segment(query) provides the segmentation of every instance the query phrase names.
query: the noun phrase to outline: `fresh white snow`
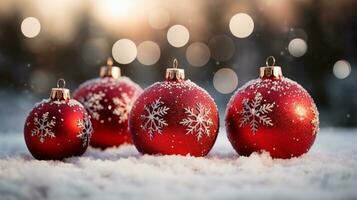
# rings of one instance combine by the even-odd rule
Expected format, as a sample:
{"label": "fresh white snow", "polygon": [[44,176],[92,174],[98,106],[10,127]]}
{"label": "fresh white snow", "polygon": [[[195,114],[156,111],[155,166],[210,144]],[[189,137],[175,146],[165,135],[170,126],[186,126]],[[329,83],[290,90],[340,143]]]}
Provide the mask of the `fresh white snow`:
{"label": "fresh white snow", "polygon": [[158,156],[140,155],[133,146],[126,146],[101,151],[90,147],[83,157],[70,158],[64,161],[40,161],[34,160],[27,150],[24,141],[22,133],[0,134],[0,200],[29,199],[146,199],[244,199],[357,199],[357,129],[322,129],[317,137],[314,147],[308,154],[301,157],[288,160],[273,160],[267,154],[260,155],[254,154],[249,157],[239,157],[230,145],[222,128],[219,134],[219,138],[209,156],[201,158],[178,156]]}

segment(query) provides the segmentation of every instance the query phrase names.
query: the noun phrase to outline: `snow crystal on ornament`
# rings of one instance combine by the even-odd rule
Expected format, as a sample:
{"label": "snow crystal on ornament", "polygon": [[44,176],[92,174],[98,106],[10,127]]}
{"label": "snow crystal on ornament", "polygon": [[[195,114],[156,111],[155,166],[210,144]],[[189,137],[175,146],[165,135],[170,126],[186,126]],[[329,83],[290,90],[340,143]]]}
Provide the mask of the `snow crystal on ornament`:
{"label": "snow crystal on ornament", "polygon": [[271,103],[262,104],[263,97],[262,97],[261,93],[257,93],[254,99],[253,100],[245,99],[243,101],[243,111],[239,113],[243,116],[242,117],[240,121],[239,127],[243,127],[249,123],[251,131],[252,131],[254,135],[258,130],[259,123],[260,124],[267,126],[273,126],[273,124],[272,120],[267,114],[271,112],[272,112],[275,102]]}
{"label": "snow crystal on ornament", "polygon": [[72,107],[76,106],[83,107],[82,104],[77,101],[73,99],[67,100],[57,100],[47,99],[43,99],[43,100],[37,103],[35,103],[35,107],[40,107],[44,105],[44,104],[55,105],[59,105],[57,106],[64,104],[68,105],[68,106]]}
{"label": "snow crystal on ornament", "polygon": [[164,117],[169,109],[169,108],[163,105],[164,104],[161,100],[160,101],[161,97],[153,102],[149,105],[145,105],[144,108],[146,115],[140,115],[144,122],[144,125],[141,125],[141,128],[146,131],[148,131],[151,140],[153,138],[155,133],[157,133],[161,134],[162,132],[162,128],[168,125]]}
{"label": "snow crystal on ornament", "polygon": [[[209,94],[208,92],[201,87],[199,86],[195,83],[188,79],[187,80],[178,82],[176,81],[166,81],[158,82],[154,83],[147,88],[156,87],[156,85],[159,85],[159,87],[163,87],[162,86],[167,89],[170,90],[174,88],[182,89],[183,91],[188,90],[190,91],[196,89],[200,91],[205,94],[205,96],[211,100],[211,102],[213,102],[216,109],[217,111],[218,109],[218,108],[214,100]],[[176,101],[175,103],[177,103]]]}
{"label": "snow crystal on ornament", "polygon": [[128,119],[129,113],[131,109],[133,104],[133,100],[129,97],[127,93],[122,93],[121,96],[121,98],[117,97],[113,98],[113,102],[116,107],[115,108],[113,111],[113,114],[119,116],[119,120],[118,123],[122,123],[126,121]]}
{"label": "snow crystal on ornament", "polygon": [[210,134],[210,127],[213,123],[211,118],[209,118],[211,111],[210,109],[206,109],[202,104],[198,103],[197,105],[196,103],[196,108],[184,108],[186,115],[187,113],[187,118],[181,119],[183,120],[179,123],[187,127],[186,130],[186,134],[196,134],[197,140],[200,140],[203,135],[209,136]]}
{"label": "snow crystal on ornament", "polygon": [[42,116],[39,118],[36,112],[35,114],[34,121],[35,128],[31,131],[31,136],[38,136],[41,143],[44,143],[46,137],[54,138],[55,136],[55,134],[52,129],[55,125],[56,123],[54,119],[49,120],[49,112],[43,113]]}
{"label": "snow crystal on ornament", "polygon": [[309,108],[312,110],[312,111],[314,115],[314,117],[311,121],[311,123],[313,126],[313,132],[312,134],[314,135],[318,133],[319,131],[319,115],[316,105],[311,105],[313,106]]}
{"label": "snow crystal on ornament", "polygon": [[85,82],[81,84],[78,88],[82,88],[85,87],[90,90],[94,91],[95,90],[100,86],[101,87],[108,88],[112,90],[116,88],[120,84],[130,85],[134,87],[138,90],[140,90],[141,89],[139,85],[135,83],[129,78],[125,76],[122,76],[116,79],[108,77],[98,78],[92,79]]}
{"label": "snow crystal on ornament", "polygon": [[88,116],[86,116],[83,120],[79,120],[77,121],[77,125],[80,131],[79,132],[77,136],[79,138],[83,141],[82,142],[83,147],[87,146],[89,143],[90,139],[93,129],[92,130],[92,125]]}
{"label": "snow crystal on ornament", "polygon": [[89,113],[93,118],[94,119],[99,120],[100,116],[99,111],[103,109],[104,108],[101,103],[101,102],[105,96],[105,94],[101,91],[97,92],[99,93],[91,93],[91,92],[83,98],[80,98],[79,100],[85,107]]}

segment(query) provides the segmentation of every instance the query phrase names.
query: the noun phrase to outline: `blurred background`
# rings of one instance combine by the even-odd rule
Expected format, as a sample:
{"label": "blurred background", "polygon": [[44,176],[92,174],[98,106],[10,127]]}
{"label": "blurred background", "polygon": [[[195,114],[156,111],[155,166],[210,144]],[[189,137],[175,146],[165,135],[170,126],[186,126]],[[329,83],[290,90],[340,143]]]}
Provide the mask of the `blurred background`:
{"label": "blurred background", "polygon": [[122,73],[137,82],[144,88],[157,81],[164,80],[165,67],[171,67],[173,58],[179,59],[179,65],[185,69],[187,77],[207,90],[214,98],[220,109],[222,119],[226,105],[234,91],[248,81],[258,77],[259,67],[264,66],[266,58],[271,55],[275,56],[277,65],[282,66],[284,75],[298,82],[305,87],[314,99],[320,112],[321,127],[348,127],[357,126],[357,72],[356,68],[357,36],[357,1],[351,0],[74,0],[0,0],[0,133],[22,132],[24,119],[35,102],[48,97],[50,88],[55,87],[57,79],[64,77],[69,88],[73,91],[81,82],[98,76],[100,66],[104,65],[108,57],[113,57],[117,66],[121,67]]}

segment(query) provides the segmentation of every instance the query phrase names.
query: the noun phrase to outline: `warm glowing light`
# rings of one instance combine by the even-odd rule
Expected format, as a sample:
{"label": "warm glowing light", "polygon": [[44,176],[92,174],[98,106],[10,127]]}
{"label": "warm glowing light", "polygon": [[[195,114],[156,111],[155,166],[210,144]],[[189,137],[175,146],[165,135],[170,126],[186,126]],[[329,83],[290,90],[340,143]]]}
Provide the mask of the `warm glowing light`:
{"label": "warm glowing light", "polygon": [[333,72],[336,78],[340,79],[344,79],[348,77],[350,75],[351,71],[351,66],[349,62],[345,60],[340,60],[335,63],[333,68]]}
{"label": "warm glowing light", "polygon": [[306,110],[303,106],[299,105],[296,105],[295,108],[295,112],[298,116],[300,120],[303,120],[306,116],[307,111]]}
{"label": "warm glowing light", "polygon": [[210,57],[210,51],[206,44],[199,42],[195,42],[188,46],[187,50],[186,51],[186,58],[189,63],[193,66],[198,67],[200,67],[204,65],[209,61]]}
{"label": "warm glowing light", "polygon": [[237,75],[232,69],[228,68],[222,68],[215,73],[213,80],[213,84],[216,90],[221,93],[226,94],[233,92],[236,88],[238,84],[238,77]]}
{"label": "warm glowing light", "polygon": [[235,50],[235,46],[233,40],[229,37],[226,35],[219,35],[212,37],[209,41],[209,47],[213,58],[218,61],[226,61],[230,59],[234,54]]}
{"label": "warm glowing light", "polygon": [[182,47],[187,44],[187,43],[189,40],[189,33],[188,29],[184,26],[180,25],[175,25],[171,27],[170,28],[167,33],[167,39],[170,44],[175,47]]}
{"label": "warm glowing light", "polygon": [[22,21],[21,26],[21,30],[24,35],[25,36],[29,38],[33,38],[37,36],[40,33],[41,27],[40,21],[37,18],[33,17],[28,17]]}
{"label": "warm glowing light", "polygon": [[121,39],[114,43],[114,44],[112,48],[112,55],[115,60],[119,63],[124,64],[128,64],[130,63],[136,58],[137,54],[137,50],[136,46],[134,42],[128,39]]}
{"label": "warm glowing light", "polygon": [[106,20],[116,20],[120,18],[124,17],[129,14],[132,9],[136,9],[134,7],[134,1],[120,0],[98,0],[95,6],[97,7],[99,13],[100,11],[102,15],[102,16],[106,18]]}
{"label": "warm glowing light", "polygon": [[296,39],[291,40],[288,46],[288,50],[291,55],[295,57],[299,57],[303,56],[306,52],[308,47],[307,44],[304,39],[298,38],[294,38]]}
{"label": "warm glowing light", "polygon": [[137,32],[137,25],[144,15],[145,11],[145,2],[137,0],[92,0],[91,7],[91,14],[94,19],[107,31],[113,34],[117,35],[121,35],[121,33],[128,31],[130,34],[130,30],[135,29]]}
{"label": "warm glowing light", "polygon": [[249,36],[253,32],[254,28],[254,22],[253,20],[248,14],[244,13],[238,13],[231,18],[229,25],[230,30],[233,35],[239,38],[245,38]]}
{"label": "warm glowing light", "polygon": [[145,41],[138,45],[137,56],[137,58],[139,62],[145,65],[152,65],[156,63],[159,60],[160,56],[160,49],[159,45],[152,41]]}
{"label": "warm glowing light", "polygon": [[151,27],[155,29],[163,29],[167,27],[169,23],[170,19],[170,15],[168,11],[162,8],[158,8],[153,10],[149,13],[149,15],[148,20]]}

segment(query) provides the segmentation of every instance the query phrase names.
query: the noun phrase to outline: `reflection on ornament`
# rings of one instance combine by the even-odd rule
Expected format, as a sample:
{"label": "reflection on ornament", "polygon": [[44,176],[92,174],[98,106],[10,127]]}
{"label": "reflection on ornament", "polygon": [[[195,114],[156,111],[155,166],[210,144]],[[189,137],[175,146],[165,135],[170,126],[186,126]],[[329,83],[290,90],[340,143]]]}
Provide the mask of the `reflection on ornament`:
{"label": "reflection on ornament", "polygon": [[[261,67],[260,72],[260,78],[249,82],[239,89],[231,99],[227,108],[225,121],[228,137],[235,150],[241,155],[247,156],[254,152],[261,152],[266,151],[274,158],[289,158],[299,156],[309,151],[314,142],[318,128],[318,112],[315,103],[309,94],[297,83],[287,78],[283,77],[281,68],[275,65],[275,59],[269,56],[265,67]],[[269,65],[268,61],[273,61]]]}
{"label": "reflection on ornament", "polygon": [[30,152],[36,159],[45,160],[61,160],[69,157],[82,155],[85,151],[87,149],[92,132],[92,126],[90,122],[89,117],[84,107],[77,101],[73,99],[70,99],[70,93],[68,89],[64,88],[65,84],[64,80],[60,79],[57,84],[57,88],[52,88],[50,98],[37,103],[27,117],[24,129],[25,142]]}
{"label": "reflection on ornament", "polygon": [[182,155],[203,156],[207,155],[213,146],[218,133],[218,126],[219,122],[218,115],[218,110],[213,100],[207,92],[189,80],[185,80],[184,70],[179,68],[177,60],[174,60],[172,68],[168,68],[166,72],[166,81],[158,82],[148,87],[138,98],[135,102],[129,116],[129,126],[133,141],[139,152],[149,154],[161,154],[168,155],[177,154]]}
{"label": "reflection on ornament", "polygon": [[93,132],[90,144],[94,147],[102,148],[102,149],[115,146],[118,146],[125,143],[131,143],[131,140],[128,128],[128,117],[134,101],[141,92],[141,88],[127,77],[121,75],[120,67],[113,66],[113,60],[109,58],[106,66],[102,66],[100,70],[100,78],[91,79],[80,85],[74,94],[74,98],[79,100],[84,106],[90,115],[93,126]]}

